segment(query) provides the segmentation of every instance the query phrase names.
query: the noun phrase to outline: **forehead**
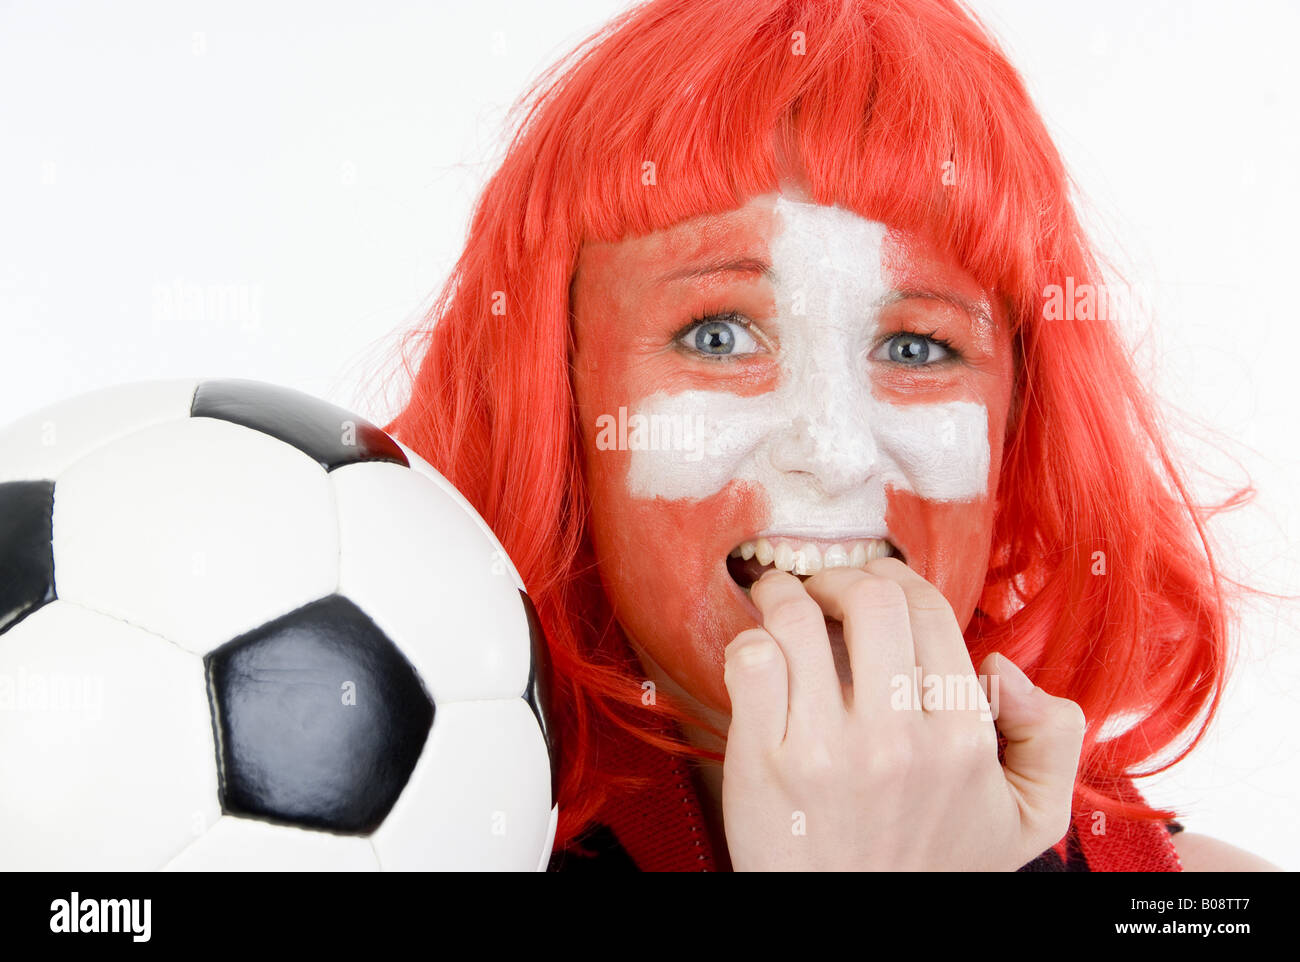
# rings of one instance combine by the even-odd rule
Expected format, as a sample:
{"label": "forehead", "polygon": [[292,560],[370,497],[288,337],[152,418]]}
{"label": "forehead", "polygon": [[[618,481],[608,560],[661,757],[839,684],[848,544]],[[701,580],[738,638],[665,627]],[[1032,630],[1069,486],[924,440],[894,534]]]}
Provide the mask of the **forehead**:
{"label": "forehead", "polygon": [[[601,284],[617,276],[623,289],[649,291],[665,283],[694,279],[684,272],[717,266],[725,260],[754,261],[750,266],[757,269],[769,263],[768,248],[776,229],[775,194],[756,197],[735,210],[698,216],[653,233],[612,242],[589,241],[582,245],[575,275],[575,285]],[[663,277],[669,271],[678,272],[678,276]]]}
{"label": "forehead", "polygon": [[[931,239],[919,234],[885,227],[844,208],[813,204],[798,195],[772,193],[755,197],[735,210],[694,217],[654,233],[612,242],[588,242],[581,247],[574,287],[602,289],[633,300],[672,288],[728,283],[742,278],[767,281],[777,288],[802,286],[810,280],[837,283],[836,276],[859,283],[865,278],[876,278],[887,287],[947,294],[989,308],[987,294],[954,257]],[[845,273],[860,267],[862,274]]]}

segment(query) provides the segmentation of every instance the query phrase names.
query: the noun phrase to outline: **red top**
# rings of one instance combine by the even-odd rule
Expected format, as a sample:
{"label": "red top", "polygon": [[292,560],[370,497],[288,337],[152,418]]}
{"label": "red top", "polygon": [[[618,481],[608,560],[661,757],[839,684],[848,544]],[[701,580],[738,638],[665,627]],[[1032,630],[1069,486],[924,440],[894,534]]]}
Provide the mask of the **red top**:
{"label": "red top", "polygon": [[[627,857],[642,871],[717,871],[700,801],[690,772],[691,763],[659,750],[618,729],[602,741],[601,750],[610,752],[611,767],[650,775],[654,782],[647,788],[612,799],[600,814],[599,821],[610,830]],[[1026,868],[1036,871],[1181,871],[1181,865],[1165,824],[1131,821],[1110,817],[1094,820],[1092,810],[1080,810],[1077,797],[1071,830],[1052,850]],[[1141,798],[1129,780],[1120,789],[1127,798]],[[564,858],[582,860],[585,853],[575,846],[566,851]]]}

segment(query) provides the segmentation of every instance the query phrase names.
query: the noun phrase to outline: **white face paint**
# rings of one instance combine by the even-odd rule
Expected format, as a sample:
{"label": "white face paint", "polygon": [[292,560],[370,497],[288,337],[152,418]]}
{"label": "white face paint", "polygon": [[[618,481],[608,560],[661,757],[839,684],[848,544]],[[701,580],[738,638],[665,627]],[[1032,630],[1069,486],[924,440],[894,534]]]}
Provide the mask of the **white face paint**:
{"label": "white face paint", "polygon": [[632,450],[628,482],[633,497],[703,500],[733,481],[749,481],[765,488],[772,511],[768,530],[826,538],[846,533],[885,538],[886,487],[907,491],[933,501],[968,501],[986,494],[990,458],[985,405],[966,401],[907,405],[887,403],[873,396],[867,354],[875,342],[879,313],[890,290],[883,258],[886,227],[845,209],[776,198],[778,233],[770,246],[780,346],[778,389],[750,398],[723,391],[688,391],[647,396],[635,413],[662,423],[693,426],[695,445],[674,450]]}

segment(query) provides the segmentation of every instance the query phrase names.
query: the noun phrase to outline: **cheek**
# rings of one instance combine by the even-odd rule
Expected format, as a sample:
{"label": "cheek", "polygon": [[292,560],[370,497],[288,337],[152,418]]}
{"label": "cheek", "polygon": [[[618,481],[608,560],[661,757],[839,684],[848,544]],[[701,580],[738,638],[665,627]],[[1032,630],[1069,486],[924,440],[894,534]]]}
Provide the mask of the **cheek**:
{"label": "cheek", "polygon": [[640,401],[628,416],[629,430],[618,435],[619,446],[631,452],[625,487],[632,496],[644,499],[697,500],[712,498],[732,482],[741,480],[761,483],[764,479],[753,469],[757,451],[778,428],[779,418],[775,395],[761,390],[748,395],[730,392],[689,390],[671,394],[657,393]]}
{"label": "cheek", "polygon": [[928,500],[911,491],[890,490],[887,499],[887,525],[906,552],[910,566],[941,591],[952,607],[958,622],[964,629],[972,615],[982,593],[988,567],[1004,438],[1002,425],[1006,417],[1008,386],[1002,396],[993,396],[987,411],[987,426],[980,442],[984,450],[983,472],[977,497],[948,501]]}
{"label": "cheek", "polygon": [[711,599],[719,575],[726,577],[726,553],[740,536],[727,533],[750,531],[756,519],[766,513],[766,500],[760,489],[746,485],[732,485],[712,497],[697,501],[648,500],[631,497],[615,486],[592,504],[592,528],[604,577],[621,593],[620,602],[664,614],[665,606],[704,613],[716,609],[716,599]]}
{"label": "cheek", "polygon": [[969,502],[987,495],[990,469],[989,411],[982,402],[954,399],[937,403],[879,404],[872,413],[873,433],[888,462],[897,468],[885,477],[894,490],[911,492],[923,498],[939,502]]}
{"label": "cheek", "polygon": [[761,525],[768,508],[763,492],[755,486],[732,484],[714,496],[698,501],[645,500],[629,496],[619,483],[593,493],[591,532],[601,575],[614,615],[631,642],[643,649],[688,692],[721,710],[727,705],[720,677],[727,643],[750,622],[731,596],[737,591],[726,569],[725,554],[743,535]]}
{"label": "cheek", "polygon": [[991,503],[985,499],[973,502],[936,502],[922,499],[910,492],[890,491],[887,500],[887,525],[907,554],[909,566],[941,591],[952,607],[959,624],[964,628],[972,614],[982,592],[987,568],[992,521]]}

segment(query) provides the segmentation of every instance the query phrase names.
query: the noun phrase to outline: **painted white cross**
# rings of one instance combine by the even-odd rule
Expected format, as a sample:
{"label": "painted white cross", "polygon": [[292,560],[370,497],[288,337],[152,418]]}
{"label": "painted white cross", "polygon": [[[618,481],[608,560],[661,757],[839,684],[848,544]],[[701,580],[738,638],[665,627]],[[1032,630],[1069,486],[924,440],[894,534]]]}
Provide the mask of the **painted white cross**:
{"label": "painted white cross", "polygon": [[886,227],[842,208],[797,202],[777,197],[778,232],[770,247],[779,324],[781,376],[777,390],[749,398],[721,390],[656,393],[644,398],[630,419],[672,427],[678,440],[651,449],[633,444],[627,483],[634,497],[699,500],[715,494],[731,481],[751,481],[765,488],[772,505],[771,529],[841,531],[849,524],[871,536],[885,537],[885,488],[904,490],[933,501],[966,501],[985,495],[990,456],[985,405],[969,401],[903,405],[888,403],[872,396],[867,351],[876,339],[876,316],[890,289],[883,260]]}

